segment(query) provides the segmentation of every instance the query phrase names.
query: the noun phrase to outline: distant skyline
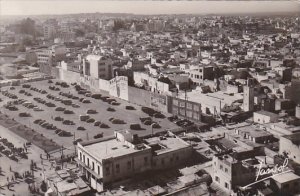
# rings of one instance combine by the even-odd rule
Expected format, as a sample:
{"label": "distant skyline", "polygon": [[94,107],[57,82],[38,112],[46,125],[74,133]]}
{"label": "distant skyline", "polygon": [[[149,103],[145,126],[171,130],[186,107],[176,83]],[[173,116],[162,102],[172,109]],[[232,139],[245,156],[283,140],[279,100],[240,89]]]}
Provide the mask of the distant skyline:
{"label": "distant skyline", "polygon": [[82,0],[81,1],[75,0],[31,0],[0,0],[0,15],[50,15],[80,13],[92,13],[96,12],[107,13],[122,13],[145,14],[213,14],[246,13],[263,13],[286,12],[300,12],[300,3],[296,1],[125,1],[127,0],[119,1],[110,1]]}

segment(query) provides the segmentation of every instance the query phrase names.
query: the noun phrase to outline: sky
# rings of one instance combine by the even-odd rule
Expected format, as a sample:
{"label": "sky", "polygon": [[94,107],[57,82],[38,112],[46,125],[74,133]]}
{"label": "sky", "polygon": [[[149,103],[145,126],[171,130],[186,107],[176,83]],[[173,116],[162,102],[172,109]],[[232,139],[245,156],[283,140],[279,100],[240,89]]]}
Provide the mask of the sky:
{"label": "sky", "polygon": [[0,0],[0,15],[37,15],[58,14],[81,13],[92,13],[96,12],[109,13],[123,13],[146,14],[196,14],[219,13],[234,13],[279,12],[300,12],[300,3],[296,1],[148,1],[131,1],[123,0],[119,1],[83,0],[8,0]]}

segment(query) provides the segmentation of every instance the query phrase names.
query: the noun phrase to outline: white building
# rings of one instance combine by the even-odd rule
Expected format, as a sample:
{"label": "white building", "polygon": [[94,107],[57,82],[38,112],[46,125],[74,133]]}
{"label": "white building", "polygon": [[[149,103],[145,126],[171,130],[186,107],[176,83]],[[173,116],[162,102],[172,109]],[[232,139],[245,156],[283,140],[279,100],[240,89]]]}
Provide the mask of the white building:
{"label": "white building", "polygon": [[160,169],[170,168],[186,161],[187,158],[191,157],[193,148],[186,142],[170,133],[165,137],[156,137],[145,140],[142,142],[137,136],[132,134],[128,131],[124,130],[124,131],[115,132],[115,137],[101,139],[77,144],[77,155],[78,153],[77,163],[91,185],[91,187],[99,192],[103,191],[106,186],[121,180],[127,179],[128,177],[139,174],[146,171]]}
{"label": "white building", "polygon": [[279,146],[279,154],[284,155],[286,155],[291,159],[297,163],[300,164],[300,133],[293,133],[295,134],[287,135],[280,137]]}
{"label": "white building", "polygon": [[112,78],[113,74],[112,65],[112,60],[109,58],[98,55],[88,55],[84,61],[83,62],[83,74],[86,76],[90,76],[96,79],[100,79],[99,78],[108,80]]}
{"label": "white building", "polygon": [[253,115],[254,122],[261,124],[277,122],[279,117],[280,116],[276,114],[271,112],[265,111],[256,111],[258,112],[254,112]]}

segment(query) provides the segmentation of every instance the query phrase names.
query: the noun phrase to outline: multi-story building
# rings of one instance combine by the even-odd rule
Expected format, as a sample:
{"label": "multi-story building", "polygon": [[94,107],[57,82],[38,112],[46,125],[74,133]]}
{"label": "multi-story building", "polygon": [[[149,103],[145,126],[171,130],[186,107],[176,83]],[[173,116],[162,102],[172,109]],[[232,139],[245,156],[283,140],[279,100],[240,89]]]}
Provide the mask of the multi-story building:
{"label": "multi-story building", "polygon": [[279,115],[271,112],[265,111],[261,110],[263,111],[258,111],[253,113],[253,116],[254,122],[261,124],[277,122],[279,117]]}
{"label": "multi-story building", "polygon": [[300,190],[299,186],[300,182],[300,176],[297,175],[291,172],[287,172],[289,173],[284,173],[280,175],[276,175],[272,177],[270,183],[270,187],[273,191],[273,192],[278,194],[276,195],[295,195],[299,194]]}
{"label": "multi-story building", "polygon": [[45,39],[49,39],[53,38],[56,32],[56,28],[54,26],[50,25],[46,25],[43,27],[43,31],[44,37]]}
{"label": "multi-story building", "polygon": [[98,55],[89,55],[84,59],[83,64],[83,75],[88,76],[90,76],[96,79],[104,79],[108,80],[112,78],[113,77],[113,73],[112,66],[113,62],[110,58]]}
{"label": "multi-story building", "polygon": [[172,103],[172,114],[181,117],[195,121],[201,122],[201,104],[199,103],[194,102],[177,98],[173,98]]}
{"label": "multi-story building", "polygon": [[284,155],[291,159],[297,163],[300,164],[300,133],[293,133],[295,134],[287,135],[280,137],[279,146],[279,154]]}
{"label": "multi-story building", "polygon": [[51,50],[47,49],[49,48],[45,48],[43,49],[39,49],[35,51],[37,55],[37,63],[40,65],[48,65],[52,64],[52,54]]}
{"label": "multi-story building", "polygon": [[45,23],[43,28],[44,38],[49,39],[53,38],[55,34],[57,31],[58,25],[58,21],[55,19],[48,19]]}
{"label": "multi-story building", "polygon": [[248,184],[249,184],[255,180],[256,173],[256,169],[253,167],[244,165],[243,162],[239,161],[234,158],[234,156],[228,154],[226,155],[222,155],[214,156],[213,159],[213,172],[212,176],[213,180],[217,185],[219,187],[224,191],[229,194],[239,186],[244,186]]}
{"label": "multi-story building", "polygon": [[125,130],[123,131],[115,132],[115,137],[105,138],[101,139],[101,141],[97,140],[79,143],[77,145],[77,151],[78,157],[77,162],[80,168],[91,185],[92,188],[100,192],[104,190],[106,186],[134,175],[142,173],[146,171],[163,169],[178,165],[186,161],[191,156],[192,148],[188,143],[170,133],[165,137],[155,137],[147,139],[143,141],[135,135]]}
{"label": "multi-story building", "polygon": [[194,69],[190,69],[189,72],[188,70],[190,79],[194,82],[194,84],[198,85],[202,84],[204,80],[213,80],[214,76],[214,67],[212,66],[200,66]]}

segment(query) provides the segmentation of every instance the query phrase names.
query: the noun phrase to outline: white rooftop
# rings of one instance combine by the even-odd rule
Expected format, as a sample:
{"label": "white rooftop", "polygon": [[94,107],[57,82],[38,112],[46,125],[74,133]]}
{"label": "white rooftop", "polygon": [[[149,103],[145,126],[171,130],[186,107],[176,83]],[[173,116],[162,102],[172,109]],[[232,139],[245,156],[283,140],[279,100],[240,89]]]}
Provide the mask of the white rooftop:
{"label": "white rooftop", "polygon": [[122,156],[127,154],[131,154],[142,150],[135,149],[125,144],[124,142],[118,141],[115,139],[110,139],[112,140],[108,140],[84,146],[85,150],[87,151],[96,158],[100,160],[107,159],[114,157],[117,157]]}
{"label": "white rooftop", "polygon": [[[219,106],[221,100],[221,107],[223,107],[226,105],[230,105],[234,102],[240,100],[244,99],[243,98],[242,94],[238,94],[230,95],[220,91],[212,93],[208,93],[204,94],[197,90],[194,90],[190,92],[187,92],[187,100],[190,101],[207,105],[212,106]],[[185,95],[184,93],[180,93],[178,97],[182,99],[185,99]]]}
{"label": "white rooftop", "polygon": [[158,137],[154,137],[152,138],[146,139],[150,146],[156,144],[158,144],[163,147],[155,152],[158,154],[160,154],[164,153],[178,150],[190,146],[190,145],[181,139],[180,138],[172,137],[166,137],[162,138]]}
{"label": "white rooftop", "polygon": [[273,179],[278,182],[281,183],[290,182],[288,181],[298,180],[296,179],[300,180],[300,176],[297,175],[291,172],[287,172],[289,173],[285,173],[278,175],[272,176],[272,180]]}

